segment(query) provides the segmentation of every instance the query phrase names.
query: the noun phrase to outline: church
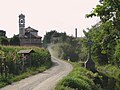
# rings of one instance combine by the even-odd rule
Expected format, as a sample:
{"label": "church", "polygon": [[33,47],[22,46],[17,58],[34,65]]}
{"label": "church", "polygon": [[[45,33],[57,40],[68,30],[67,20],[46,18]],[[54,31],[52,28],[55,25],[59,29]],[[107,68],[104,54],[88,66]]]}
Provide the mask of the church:
{"label": "church", "polygon": [[19,16],[19,35],[18,36],[20,40],[20,46],[39,46],[37,47],[41,46],[41,41],[42,37],[38,36],[38,30],[34,29],[29,26],[30,27],[25,28],[25,15],[21,14]]}

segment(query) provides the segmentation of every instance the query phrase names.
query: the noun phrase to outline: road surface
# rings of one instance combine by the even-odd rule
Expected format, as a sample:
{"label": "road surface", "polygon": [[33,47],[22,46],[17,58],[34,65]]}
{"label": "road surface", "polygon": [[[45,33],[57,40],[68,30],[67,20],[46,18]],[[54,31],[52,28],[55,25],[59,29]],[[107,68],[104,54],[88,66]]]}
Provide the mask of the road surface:
{"label": "road surface", "polygon": [[53,67],[47,70],[42,73],[36,74],[38,75],[31,76],[27,78],[20,81],[14,83],[5,87],[0,89],[1,90],[54,90],[55,86],[60,79],[61,79],[68,74],[69,74],[69,73],[72,69],[72,65],[70,65],[70,64],[58,59],[54,57],[52,57],[52,60],[54,64]]}

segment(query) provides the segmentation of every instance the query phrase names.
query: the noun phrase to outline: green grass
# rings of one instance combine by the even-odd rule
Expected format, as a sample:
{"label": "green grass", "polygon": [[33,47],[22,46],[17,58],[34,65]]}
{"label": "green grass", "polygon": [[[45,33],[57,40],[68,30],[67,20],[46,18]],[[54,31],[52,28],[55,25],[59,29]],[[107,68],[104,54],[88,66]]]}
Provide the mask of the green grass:
{"label": "green grass", "polygon": [[120,69],[118,67],[111,65],[104,65],[106,66],[101,66],[97,67],[98,71],[102,73],[103,73],[108,76],[116,79],[120,81]]}
{"label": "green grass", "polygon": [[27,71],[20,75],[16,76],[11,79],[13,83],[14,82],[15,82],[30,76],[33,75],[40,73],[41,73],[51,67],[45,66],[44,65],[37,68],[34,68],[34,67],[30,69],[27,69]]}
{"label": "green grass", "polygon": [[55,88],[55,90],[120,90],[120,69],[115,66],[110,65],[102,66],[98,66],[97,69],[98,72],[94,73],[80,66],[82,66],[82,65],[78,63],[70,63],[73,65],[73,69],[72,72],[70,72],[68,76],[67,76],[59,82]]}
{"label": "green grass", "polygon": [[49,62],[47,63],[46,64],[36,68],[35,67],[29,68],[26,70],[27,71],[19,75],[13,76],[15,75],[10,75],[6,78],[4,77],[0,77],[0,88],[4,87],[5,86],[14,82],[16,82],[28,77],[36,74],[41,73],[51,67],[53,65]]}
{"label": "green grass", "polygon": [[73,65],[73,69],[71,73],[70,71],[70,74],[60,81],[57,85],[55,89],[56,90],[93,90],[93,88],[97,88],[96,87],[93,81],[94,77],[96,77],[97,74],[95,73],[91,73],[93,72],[89,71],[86,69],[80,66],[80,64],[76,63],[70,63]]}
{"label": "green grass", "polygon": [[[102,76],[108,77],[108,84],[105,86],[104,87],[108,89],[106,90],[111,90],[109,89],[114,90],[120,90],[120,69],[118,67],[111,65],[107,65],[103,66],[98,66],[97,69],[100,73],[100,74],[104,74]],[[101,81],[104,82],[104,80]]]}

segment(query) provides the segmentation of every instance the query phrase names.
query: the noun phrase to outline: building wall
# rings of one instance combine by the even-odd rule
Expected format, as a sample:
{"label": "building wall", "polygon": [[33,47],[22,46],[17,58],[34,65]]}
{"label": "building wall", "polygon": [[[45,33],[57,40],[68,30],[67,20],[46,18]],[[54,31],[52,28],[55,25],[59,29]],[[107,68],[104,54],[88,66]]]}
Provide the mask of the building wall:
{"label": "building wall", "polygon": [[28,38],[20,38],[20,45],[23,46],[41,46],[41,38],[30,38],[32,39]]}

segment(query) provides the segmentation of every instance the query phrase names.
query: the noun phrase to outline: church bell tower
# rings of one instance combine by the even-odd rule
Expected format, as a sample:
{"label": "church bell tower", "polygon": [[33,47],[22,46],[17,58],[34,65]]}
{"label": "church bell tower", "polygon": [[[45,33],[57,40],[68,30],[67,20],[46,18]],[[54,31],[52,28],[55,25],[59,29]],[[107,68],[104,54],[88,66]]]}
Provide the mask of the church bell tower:
{"label": "church bell tower", "polygon": [[19,37],[20,37],[25,34],[25,15],[21,14],[19,16]]}

